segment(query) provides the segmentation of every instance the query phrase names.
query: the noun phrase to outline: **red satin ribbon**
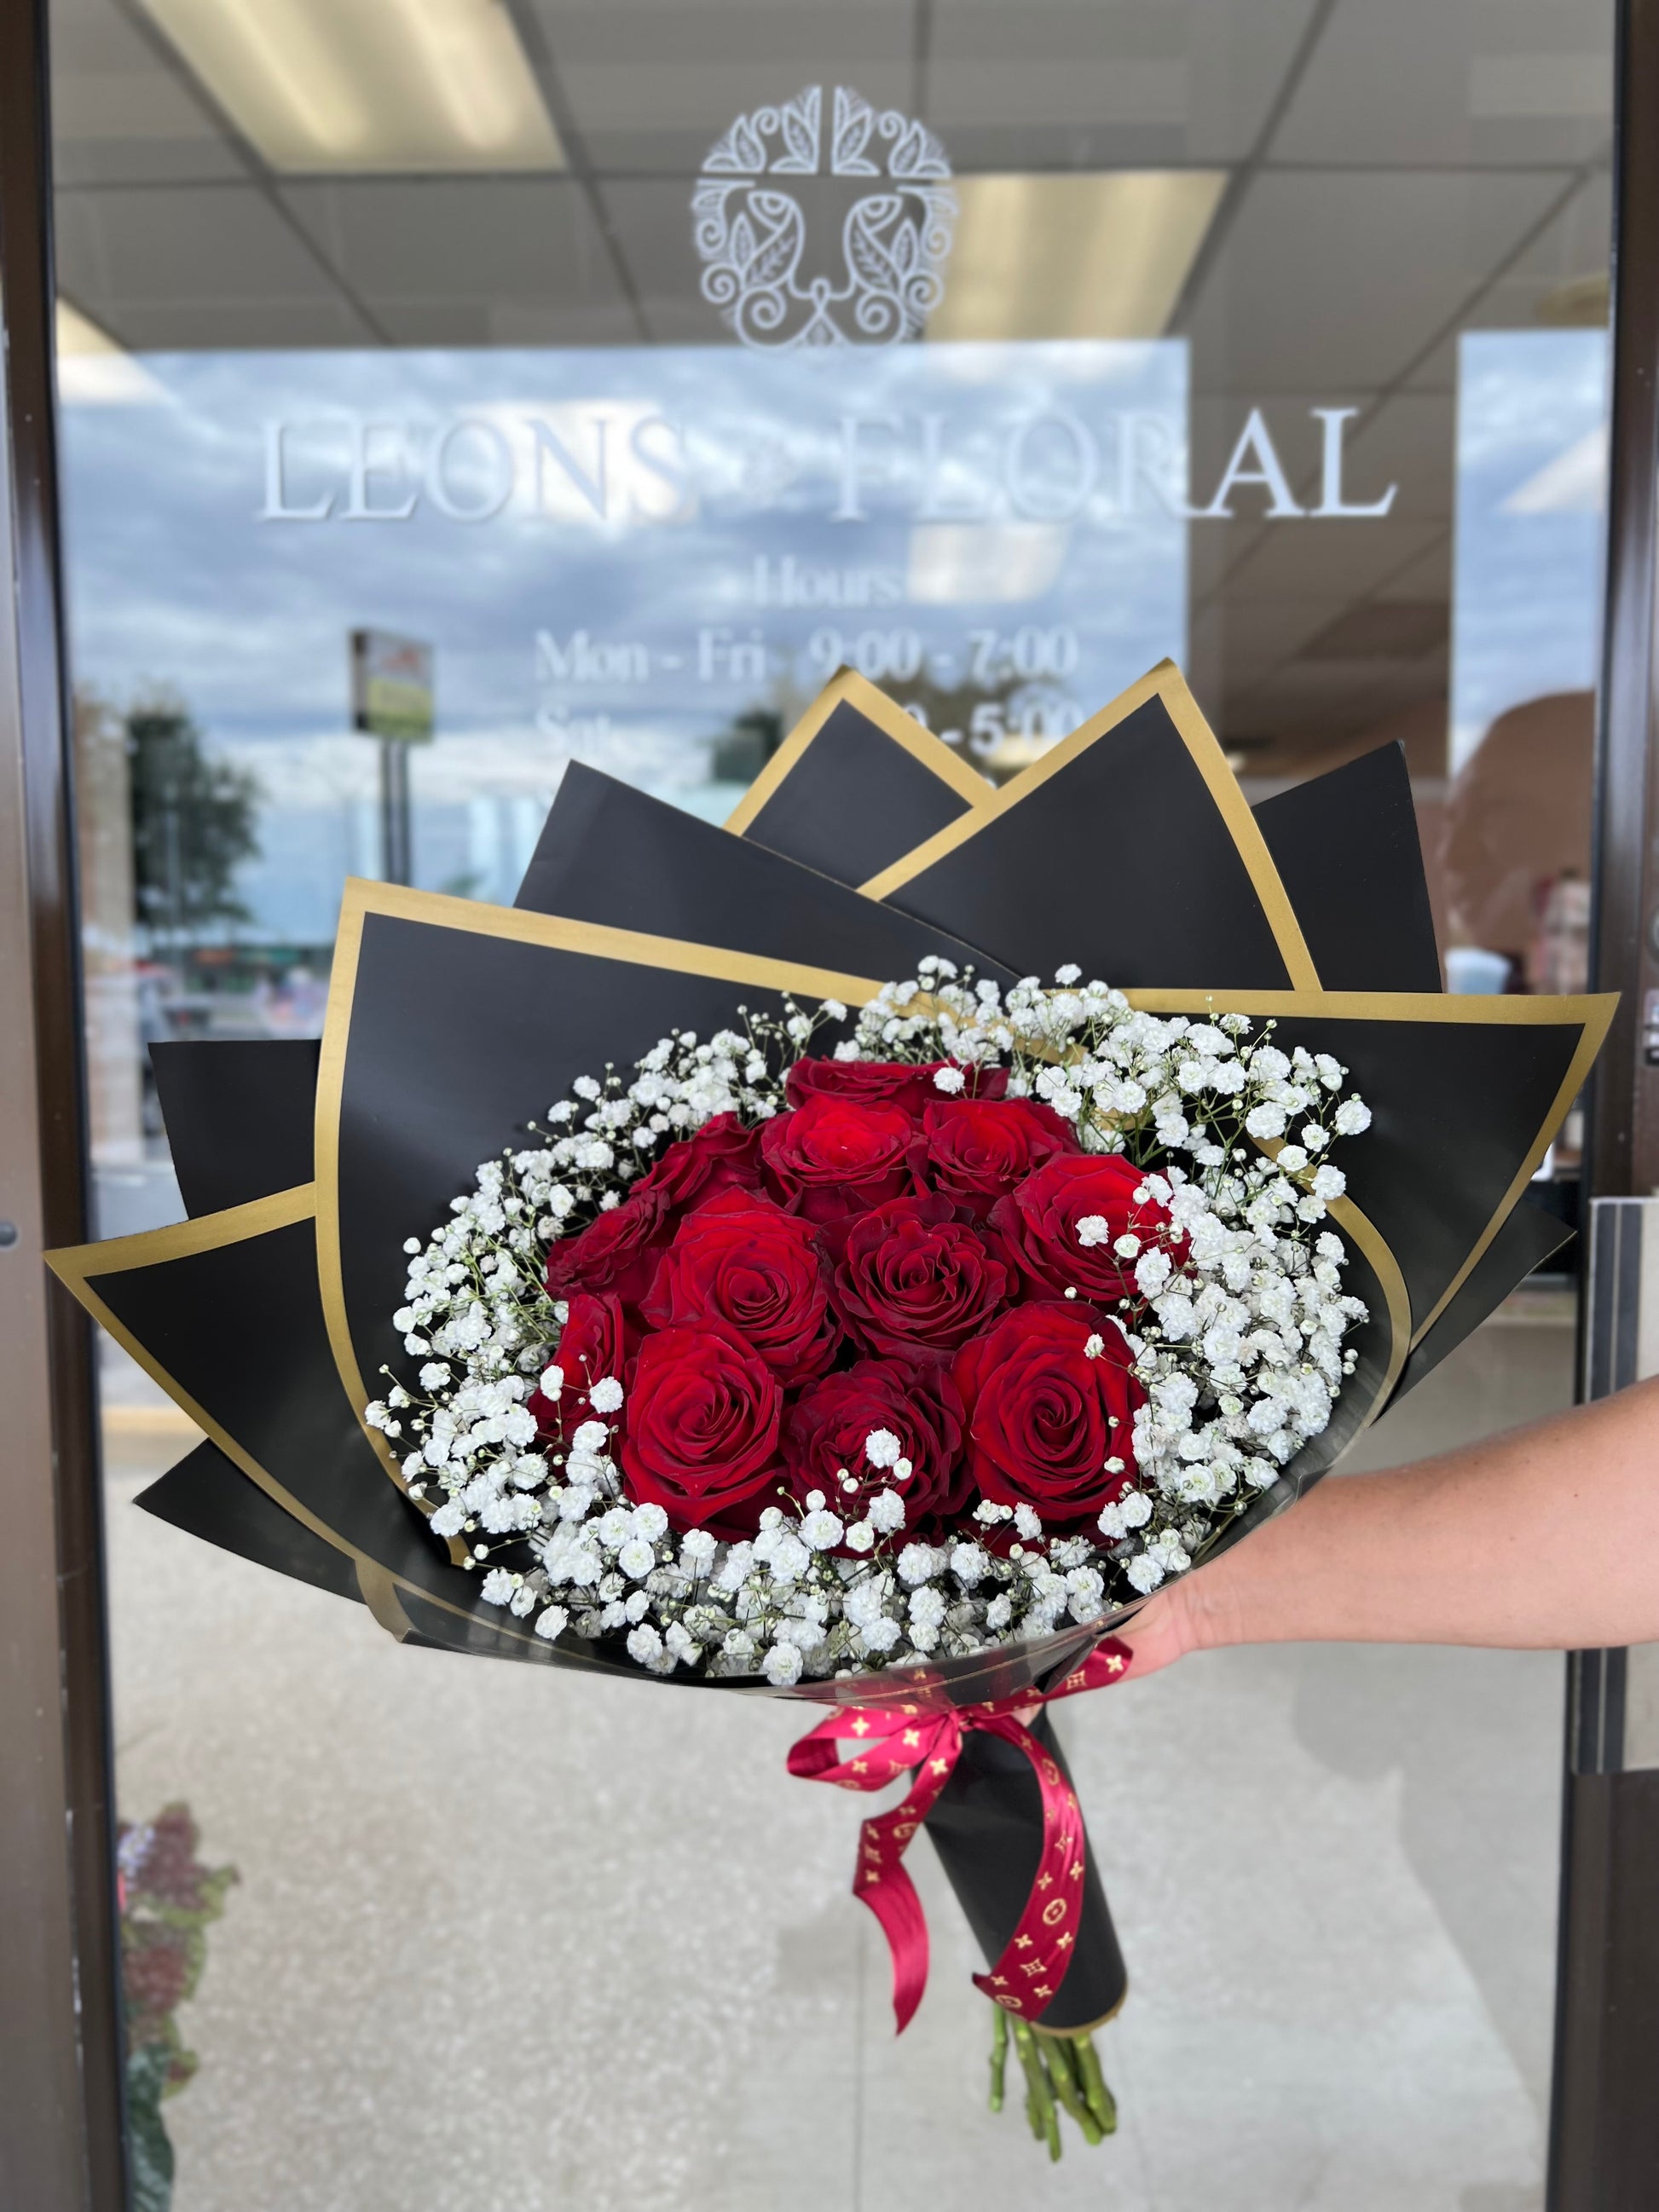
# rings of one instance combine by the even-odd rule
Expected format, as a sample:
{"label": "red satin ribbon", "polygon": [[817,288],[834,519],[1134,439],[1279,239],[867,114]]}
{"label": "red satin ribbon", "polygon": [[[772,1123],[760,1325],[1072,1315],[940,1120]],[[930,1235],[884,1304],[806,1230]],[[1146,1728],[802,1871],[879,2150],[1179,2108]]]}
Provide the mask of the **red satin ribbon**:
{"label": "red satin ribbon", "polygon": [[[908,1771],[914,1779],[899,1807],[863,1822],[853,1892],[873,1911],[888,1939],[893,1967],[893,2002],[899,2032],[907,2026],[924,1994],[928,1972],[928,1936],[922,1905],[902,1861],[909,1843],[948,1782],[968,1732],[977,1729],[998,1735],[1024,1753],[1036,1774],[1042,1795],[1043,1842],[1032,1888],[1008,1945],[987,1973],[974,1977],[975,1986],[1012,2014],[1036,2020],[1054,1998],[1070,1961],[1081,1917],[1085,1851],[1084,1826],[1076,1799],[1059,1765],[1022,1723],[1045,1704],[1122,1679],[1133,1656],[1127,1646],[1107,1638],[1047,1696],[1027,1692],[1001,1700],[933,1713],[918,1705],[838,1710],[793,1747],[787,1761],[792,1776],[866,1792],[881,1790]],[[853,1755],[842,1759],[842,1747],[849,1742]]]}

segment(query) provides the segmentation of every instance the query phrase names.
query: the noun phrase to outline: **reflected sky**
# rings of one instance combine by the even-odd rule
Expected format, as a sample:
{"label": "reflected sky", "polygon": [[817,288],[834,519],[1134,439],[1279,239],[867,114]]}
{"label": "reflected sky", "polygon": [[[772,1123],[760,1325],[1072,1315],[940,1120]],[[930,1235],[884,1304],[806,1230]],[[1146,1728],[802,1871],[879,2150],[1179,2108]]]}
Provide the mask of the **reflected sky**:
{"label": "reflected sky", "polygon": [[160,684],[181,694],[216,747],[255,765],[265,793],[263,856],[246,874],[257,936],[326,943],[343,875],[375,867],[375,747],[348,732],[347,632],[362,624],[422,638],[435,647],[439,740],[415,757],[416,874],[428,886],[507,897],[567,759],[579,757],[718,818],[735,799],[743,757],[729,744],[741,718],[760,710],[785,727],[843,661],[982,749],[1058,735],[1185,641],[1187,349],[1176,342],[946,345],[766,356],[726,349],[147,356],[118,403],[66,407],[63,440],[76,680],[119,702]]}
{"label": "reflected sky", "polygon": [[1454,775],[1474,751],[1493,720],[1508,708],[1548,694],[1594,688],[1599,672],[1604,523],[1607,346],[1604,330],[1466,332],[1460,340],[1456,475],[1456,541],[1450,766]]}
{"label": "reflected sky", "polygon": [[[577,757],[720,820],[757,763],[751,715],[785,730],[842,661],[1006,769],[1186,643],[1188,351],[1183,343],[1068,341],[758,355],[738,349],[208,353],[135,358],[63,415],[70,599],[76,679],[119,703],[161,685],[184,698],[215,748],[254,767],[262,787],[261,854],[241,878],[257,940],[327,945],[344,875],[378,872],[377,747],[349,732],[347,635],[360,624],[409,635],[435,647],[439,738],[414,756],[416,875],[428,888],[509,899],[567,761]],[[1605,332],[1469,332],[1460,340],[1451,768],[1509,706],[1595,682],[1605,465]]]}

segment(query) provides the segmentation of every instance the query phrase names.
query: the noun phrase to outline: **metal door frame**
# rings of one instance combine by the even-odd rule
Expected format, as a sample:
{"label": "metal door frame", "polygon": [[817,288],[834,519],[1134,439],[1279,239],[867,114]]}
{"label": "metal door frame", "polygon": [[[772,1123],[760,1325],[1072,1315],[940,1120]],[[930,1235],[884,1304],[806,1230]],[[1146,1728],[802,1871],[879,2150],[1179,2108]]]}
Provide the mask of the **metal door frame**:
{"label": "metal door frame", "polygon": [[[1659,1190],[1659,0],[1620,0],[1617,17],[1608,502],[1603,652],[1597,719],[1591,939],[1595,988],[1620,992],[1620,1004],[1592,1085],[1584,1190],[1605,1262],[1619,1202]],[[1550,2212],[1649,2212],[1659,2201],[1659,2098],[1653,2094],[1654,2055],[1659,2049],[1659,1771],[1625,1735],[1625,1652],[1573,1654],[1568,1662],[1558,1979],[1547,2196]],[[1580,1272],[1603,1344],[1610,1326],[1632,1320],[1640,1284],[1605,1263]],[[1632,1378],[1603,1359],[1581,1375],[1581,1395],[1595,1395]]]}

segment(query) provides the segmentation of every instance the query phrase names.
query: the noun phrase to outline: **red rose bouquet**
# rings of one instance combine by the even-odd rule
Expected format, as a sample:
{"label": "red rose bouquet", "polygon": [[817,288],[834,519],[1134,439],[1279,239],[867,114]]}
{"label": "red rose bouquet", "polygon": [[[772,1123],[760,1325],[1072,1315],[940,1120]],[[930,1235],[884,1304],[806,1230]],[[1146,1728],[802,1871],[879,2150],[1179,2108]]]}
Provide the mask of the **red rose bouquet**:
{"label": "red rose bouquet", "polygon": [[1334,1058],[1276,1046],[1271,1024],[1148,1015],[1098,981],[979,985],[939,957],[877,994],[832,1057],[794,1055],[846,1026],[844,1006],[746,1017],[744,1031],[665,1037],[624,1078],[582,1079],[550,1114],[542,1145],[489,1163],[434,1238],[414,1247],[398,1327],[418,1370],[368,1407],[440,1539],[462,1540],[483,1597],[555,1640],[571,1632],[653,1672],[794,1684],[954,1658],[1096,1623],[1191,1565],[1325,1425],[1354,1355],[1343,1341],[1367,1310],[1341,1286],[1346,1249],[1323,1224],[1346,1179],[1324,1155],[1370,1121]]}
{"label": "red rose bouquet", "polygon": [[826,1715],[790,1756],[795,1774],[892,1798],[861,1826],[854,1887],[888,1936],[901,2026],[922,1995],[927,1940],[904,1855],[925,1828],[987,1960],[976,1984],[996,2005],[993,2103],[1012,2047],[1034,2129],[1058,2155],[1060,2112],[1097,2140],[1112,2116],[1088,2033],[1122,2002],[1126,1972],[1048,1708],[1123,1673],[1113,1631],[1149,1593],[1289,1505],[1563,1239],[1523,1194],[1606,1030],[1608,1001],[1443,996],[1403,763],[1392,747],[1249,809],[1176,672],[1164,665],[999,793],[855,677],[830,685],[723,831],[573,764],[512,909],[377,884],[348,886],[322,1041],[157,1047],[156,1078],[188,1221],[53,1256],[59,1276],[198,1421],[206,1439],[140,1501],[182,1528],[365,1605],[391,1635],[467,1654],[720,1692],[811,1698]]}
{"label": "red rose bouquet", "polygon": [[[1192,1565],[1323,1428],[1355,1355],[1343,1342],[1366,1308],[1341,1288],[1346,1247],[1322,1225],[1346,1180],[1323,1155],[1370,1120],[1334,1059],[1273,1044],[1271,1024],[1146,1015],[1101,982],[978,986],[937,956],[875,996],[831,1056],[795,1056],[846,1028],[843,1006],[745,1016],[744,1030],[665,1037],[624,1077],[580,1079],[536,1146],[488,1164],[436,1236],[413,1247],[399,1328],[418,1371],[368,1407],[437,1538],[460,1545],[485,1605],[647,1670],[790,1688],[815,1679],[907,1674],[1067,1631],[1097,1634],[1116,1610]],[[980,1984],[999,2005],[999,2066],[1012,2014],[1035,2121],[1052,2140],[1057,2098],[1096,2138],[1112,2120],[1088,2032],[1033,2040],[1084,1929],[1082,1828],[1054,1745],[1029,1732],[1018,1703],[989,1716],[1049,1790],[1026,1905]],[[959,1756],[959,1738],[925,1760],[899,1814],[868,1824],[859,1882],[892,1940],[900,2027],[920,1998],[926,1965],[901,1856]],[[796,1751],[797,1772],[855,1785],[901,1773],[865,1714],[825,1725]],[[1094,1945],[1116,1959],[1101,1904]]]}

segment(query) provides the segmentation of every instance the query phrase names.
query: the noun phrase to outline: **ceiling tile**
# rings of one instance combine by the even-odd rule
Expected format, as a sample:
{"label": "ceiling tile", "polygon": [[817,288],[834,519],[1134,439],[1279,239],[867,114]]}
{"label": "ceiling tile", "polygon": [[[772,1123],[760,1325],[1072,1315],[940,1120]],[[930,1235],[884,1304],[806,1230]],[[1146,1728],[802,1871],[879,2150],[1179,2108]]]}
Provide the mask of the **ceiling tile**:
{"label": "ceiling tile", "polygon": [[244,161],[225,138],[190,81],[107,0],[55,0],[52,9],[53,161],[56,184],[181,182],[246,174]]}
{"label": "ceiling tile", "polygon": [[1230,161],[1250,149],[1312,11],[1311,0],[1262,0],[1245,9],[1229,0],[1177,0],[1157,8],[1091,0],[939,0],[934,9],[927,82],[928,117],[962,166],[983,166],[966,158],[962,133],[1004,133],[1018,125],[1040,125],[1050,143],[1046,166],[1109,166],[1153,161]]}
{"label": "ceiling tile", "polygon": [[1604,0],[1522,0],[1522,4],[1448,4],[1446,0],[1340,0],[1269,150],[1273,161],[1437,165],[1572,163],[1591,159],[1606,146],[1611,131],[1613,8]]}
{"label": "ceiling tile", "polygon": [[1228,580],[1228,599],[1315,597],[1346,603],[1369,594],[1437,540],[1442,531],[1435,523],[1376,519],[1363,522],[1283,520],[1265,529],[1259,544],[1233,571]]}
{"label": "ceiling tile", "polygon": [[1562,179],[1553,173],[1267,173],[1256,176],[1200,295],[1190,325],[1198,387],[1264,397],[1275,393],[1321,394],[1388,384],[1460,310],[1559,192]]}
{"label": "ceiling tile", "polygon": [[253,185],[161,186],[142,191],[88,190],[69,195],[59,210],[57,245],[59,280],[65,292],[101,323],[119,332],[127,309],[145,309],[153,325],[157,312],[175,307],[289,306],[337,298],[337,289],[262,190]]}
{"label": "ceiling tile", "polygon": [[910,112],[914,101],[912,9],[899,0],[840,0],[831,8],[776,0],[608,0],[603,8],[562,0],[533,0],[579,138],[599,172],[662,173],[690,177],[733,120],[760,107],[787,101],[810,84],[848,84],[878,108],[894,106]]}
{"label": "ceiling tile", "polygon": [[380,302],[471,301],[478,306],[614,305],[621,296],[614,267],[581,186],[570,179],[504,177],[361,179],[286,185],[283,200],[353,290]]}

